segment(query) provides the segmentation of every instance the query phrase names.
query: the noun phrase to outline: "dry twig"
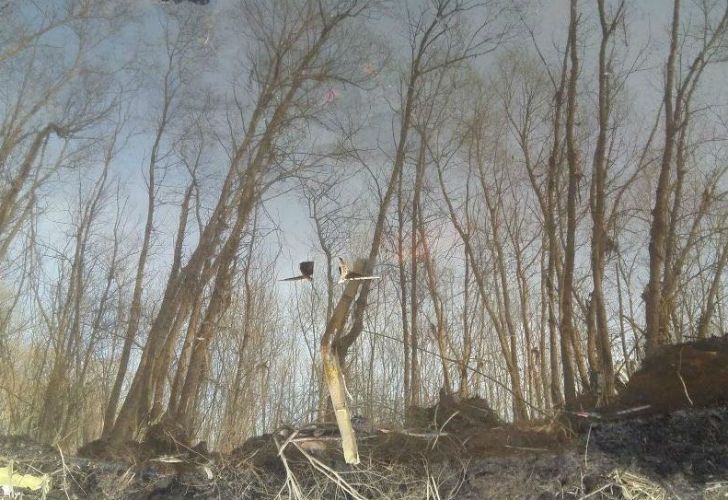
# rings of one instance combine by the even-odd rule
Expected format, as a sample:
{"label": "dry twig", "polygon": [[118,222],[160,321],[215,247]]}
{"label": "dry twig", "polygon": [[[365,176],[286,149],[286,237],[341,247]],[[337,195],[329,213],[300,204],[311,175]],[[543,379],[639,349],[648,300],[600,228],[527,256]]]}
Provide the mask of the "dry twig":
{"label": "dry twig", "polygon": [[680,381],[682,385],[684,393],[687,399],[691,406],[694,406],[693,400],[691,398],[688,392],[688,390],[684,380],[681,374],[682,354],[682,347],[679,352],[679,360],[677,370],[677,374]]}

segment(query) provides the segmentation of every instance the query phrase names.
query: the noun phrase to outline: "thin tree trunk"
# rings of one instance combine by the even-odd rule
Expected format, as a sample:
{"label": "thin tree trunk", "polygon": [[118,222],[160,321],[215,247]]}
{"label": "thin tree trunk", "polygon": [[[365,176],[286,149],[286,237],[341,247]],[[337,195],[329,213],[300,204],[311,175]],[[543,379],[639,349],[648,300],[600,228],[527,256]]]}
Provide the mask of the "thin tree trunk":
{"label": "thin tree trunk", "polygon": [[405,413],[412,403],[412,397],[410,377],[410,338],[407,303],[408,299],[406,281],[406,275],[404,255],[405,250],[404,245],[404,209],[402,171],[398,177],[397,206],[398,221],[397,238],[398,272],[400,291],[400,313],[402,325],[403,353],[403,378],[404,400]]}
{"label": "thin tree trunk", "polygon": [[514,364],[514,357],[512,356],[508,332],[503,323],[501,313],[494,308],[490,301],[490,295],[486,288],[483,270],[476,270],[478,265],[474,249],[468,234],[457,219],[454,207],[447,192],[442,173],[442,167],[438,165],[437,172],[439,183],[444,200],[447,206],[450,219],[463,242],[468,257],[471,261],[471,266],[481,300],[492,322],[498,338],[504,360],[506,364],[511,384],[511,391],[514,408],[514,417],[527,419],[527,412],[525,404],[518,366]]}
{"label": "thin tree trunk", "polygon": [[614,393],[614,370],[603,287],[607,239],[605,214],[606,210],[606,185],[608,168],[607,147],[607,134],[610,127],[610,117],[612,98],[610,83],[612,79],[611,64],[607,51],[611,37],[620,21],[625,4],[621,1],[613,18],[608,22],[605,11],[604,0],[597,0],[602,35],[600,45],[598,67],[599,74],[598,107],[598,134],[594,155],[590,207],[593,221],[591,259],[593,287],[590,304],[593,316],[589,323],[590,327],[594,328],[598,353],[598,366],[593,367],[599,371],[601,379],[601,387],[591,389],[598,389],[603,402],[608,402]]}
{"label": "thin tree trunk", "polygon": [[[172,67],[168,67],[165,79],[164,93],[165,97],[160,121],[156,130],[155,139],[151,152],[148,169],[147,202],[147,213],[143,239],[138,260],[133,292],[129,312],[129,317],[117,373],[105,413],[102,437],[108,437],[113,427],[119,399],[126,374],[133,344],[137,334],[142,310],[142,299],[144,274],[154,226],[154,214],[156,202],[156,173],[160,144],[166,128],[170,105],[168,81]],[[186,211],[183,207],[182,217],[186,218]]]}
{"label": "thin tree trunk", "polygon": [[721,288],[721,282],[723,277],[723,273],[728,262],[728,239],[720,252],[716,265],[715,273],[709,289],[708,294],[697,325],[697,337],[701,339],[707,338],[709,324],[715,312],[718,295]]}
{"label": "thin tree trunk", "polygon": [[[418,230],[423,250],[423,258],[427,279],[428,288],[436,318],[437,325],[431,326],[438,350],[443,372],[443,388],[447,395],[452,394],[452,384],[450,378],[448,362],[449,357],[445,317],[443,303],[437,288],[436,276],[437,276],[427,241],[420,204],[418,191],[422,189],[423,172],[419,171],[416,176],[415,187],[415,202],[418,224]],[[422,159],[418,160],[418,169],[424,169],[424,144],[421,148]],[[417,257],[413,256],[413,262]]]}
{"label": "thin tree trunk", "polygon": [[[471,332],[472,320],[470,317],[470,262],[466,254],[465,257],[463,284],[463,347],[462,358],[460,364],[459,379],[459,390],[458,394],[462,399],[469,395],[470,388],[468,383],[469,367],[473,346],[473,341]],[[466,183],[465,210],[466,212],[466,228],[470,232],[470,219],[469,215],[470,197],[470,176],[468,176]]]}
{"label": "thin tree trunk", "polygon": [[15,210],[15,205],[20,192],[29,180],[30,173],[35,162],[42,147],[46,142],[51,133],[54,132],[59,135],[64,135],[64,131],[54,124],[49,124],[36,133],[24,157],[17,174],[10,180],[8,189],[3,192],[2,200],[0,200],[0,236],[3,236],[7,231],[7,227],[11,213]]}
{"label": "thin tree trunk", "polygon": [[[410,246],[409,250],[410,258],[410,323],[410,335],[413,348],[412,354],[413,364],[413,373],[411,374],[412,390],[411,405],[419,405],[420,397],[420,391],[419,374],[415,372],[416,368],[416,353],[413,347],[417,345],[419,330],[418,326],[419,307],[418,284],[418,225],[419,211],[418,207],[419,201],[419,195],[416,185],[412,199],[411,221],[410,234]],[[415,184],[417,184],[417,173],[415,174],[416,179]],[[422,153],[423,149],[421,146],[420,150]]]}
{"label": "thin tree trunk", "polygon": [[647,353],[651,353],[661,344],[665,341],[665,325],[659,324],[662,317],[662,274],[664,267],[668,218],[669,184],[674,146],[674,139],[677,132],[674,118],[673,99],[678,43],[678,34],[680,18],[680,0],[674,0],[673,5],[672,25],[669,50],[665,73],[665,85],[663,98],[665,122],[665,141],[655,195],[655,203],[652,213],[652,220],[650,230],[649,253],[650,257],[649,270],[649,279],[645,292],[645,306]]}
{"label": "thin tree trunk", "polygon": [[[176,416],[185,425],[190,425],[193,420],[194,403],[200,389],[207,367],[205,361],[208,357],[209,347],[219,322],[231,303],[232,281],[235,270],[235,260],[243,234],[243,232],[254,209],[259,195],[255,194],[257,181],[255,177],[260,168],[252,165],[252,175],[247,179],[237,212],[235,223],[218,259],[217,272],[215,279],[215,283],[208,307],[192,348],[189,365],[176,410]],[[254,164],[263,165],[267,156],[267,148],[262,147]]]}
{"label": "thin tree trunk", "polygon": [[[79,192],[80,218],[74,239],[75,247],[68,287],[64,298],[57,329],[58,341],[50,377],[46,388],[38,426],[39,435],[46,441],[53,442],[59,435],[60,430],[59,422],[63,421],[69,402],[71,390],[69,376],[72,359],[81,345],[81,306],[85,290],[83,276],[86,265],[86,253],[92,228],[96,218],[99,214],[102,197],[105,191],[109,167],[107,162],[91,193],[90,199],[84,204]],[[59,283],[59,293],[62,288]]]}
{"label": "thin tree trunk", "polygon": [[569,177],[567,197],[567,238],[565,250],[562,287],[561,292],[561,339],[560,344],[564,386],[565,404],[568,409],[575,404],[576,398],[575,376],[573,366],[573,345],[576,335],[573,321],[573,286],[575,258],[576,209],[578,185],[581,176],[579,155],[577,149],[575,134],[576,96],[576,89],[578,74],[578,54],[576,44],[576,35],[578,18],[577,9],[577,0],[571,0],[570,7],[569,40],[570,61],[571,65],[567,88],[567,99],[566,136]]}

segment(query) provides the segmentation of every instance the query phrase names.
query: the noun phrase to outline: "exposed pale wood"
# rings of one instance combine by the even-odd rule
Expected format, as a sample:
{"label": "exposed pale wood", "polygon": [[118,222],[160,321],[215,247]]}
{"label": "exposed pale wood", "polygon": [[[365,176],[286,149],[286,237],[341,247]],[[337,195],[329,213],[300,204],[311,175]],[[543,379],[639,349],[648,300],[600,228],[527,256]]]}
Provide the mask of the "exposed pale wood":
{"label": "exposed pale wood", "polygon": [[[352,302],[362,281],[349,281],[346,286],[333,312],[321,341],[321,355],[323,366],[324,377],[329,393],[338,427],[341,435],[343,452],[346,463],[353,464],[359,464],[358,448],[354,429],[351,420],[351,415],[346,402],[346,385],[336,346],[343,332]],[[358,260],[352,268],[357,271],[362,270],[366,261]]]}
{"label": "exposed pale wood", "polygon": [[330,349],[322,349],[322,358],[324,366],[324,375],[332,402],[337,423],[341,435],[343,452],[346,463],[351,464],[358,464],[360,460],[359,458],[358,449],[355,432],[351,423],[351,416],[346,401],[346,393],[344,377],[337,357]]}

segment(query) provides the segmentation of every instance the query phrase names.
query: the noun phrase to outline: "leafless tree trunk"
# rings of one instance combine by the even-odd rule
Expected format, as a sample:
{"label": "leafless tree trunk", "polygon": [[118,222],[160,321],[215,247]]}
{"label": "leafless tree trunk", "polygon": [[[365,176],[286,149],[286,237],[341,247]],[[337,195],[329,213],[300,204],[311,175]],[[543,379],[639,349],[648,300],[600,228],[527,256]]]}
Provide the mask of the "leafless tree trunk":
{"label": "leafless tree trunk", "polygon": [[728,262],[728,239],[725,239],[726,243],[719,252],[715,268],[715,273],[709,287],[707,298],[705,300],[705,305],[701,312],[697,326],[696,336],[699,338],[707,338],[709,324],[715,313],[716,303],[721,285],[721,281],[724,275],[724,271]]}
{"label": "leafless tree trunk", "polygon": [[[410,237],[409,255],[410,259],[410,319],[409,323],[410,329],[412,372],[410,377],[411,383],[411,403],[414,407],[420,403],[420,374],[417,362],[417,349],[419,342],[419,331],[418,324],[420,307],[420,299],[418,291],[418,230],[421,213],[419,204],[422,186],[422,174],[421,169],[424,165],[425,138],[421,138],[422,144],[420,145],[417,163],[415,167],[415,183],[412,196]],[[400,172],[400,176],[404,174]]]}
{"label": "leafless tree trunk", "polygon": [[566,407],[571,407],[576,402],[576,392],[574,368],[574,340],[576,336],[573,314],[573,287],[575,259],[576,213],[578,184],[582,176],[580,160],[575,137],[575,124],[577,100],[576,89],[579,70],[578,51],[576,44],[578,18],[577,1],[571,0],[570,7],[569,38],[570,69],[567,88],[566,125],[565,123],[568,168],[567,215],[567,227],[562,286],[560,292],[561,318],[561,341],[560,341],[565,401]]}
{"label": "leafless tree trunk", "polygon": [[71,389],[70,371],[73,359],[82,347],[81,309],[84,298],[86,284],[85,279],[87,250],[94,225],[100,213],[105,193],[111,156],[109,156],[100,176],[94,185],[88,199],[84,201],[79,185],[79,202],[78,219],[73,241],[75,248],[70,264],[68,284],[64,294],[60,296],[62,284],[58,285],[59,297],[63,296],[56,332],[56,347],[50,375],[44,395],[42,408],[39,416],[38,431],[42,439],[53,443],[60,436],[59,419],[62,421],[68,408]]}
{"label": "leafless tree trunk", "polygon": [[[660,168],[655,193],[655,200],[650,228],[649,252],[650,258],[648,283],[644,293],[646,326],[645,331],[647,352],[652,352],[661,344],[669,340],[668,320],[672,313],[671,292],[677,281],[679,270],[673,261],[674,247],[674,225],[681,201],[682,181],[684,174],[684,152],[686,131],[691,116],[690,103],[705,68],[716,56],[715,48],[728,29],[728,5],[714,27],[709,25],[711,17],[710,6],[703,4],[706,25],[702,35],[701,46],[691,65],[679,81],[681,70],[679,66],[680,54],[680,0],[674,0],[670,44],[665,70],[665,84],[663,98],[665,143],[663,147]],[[675,194],[672,210],[670,210],[671,180],[673,164],[676,164],[677,174]]]}
{"label": "leafless tree trunk", "polygon": [[[412,347],[412,338],[409,327],[409,318],[407,305],[408,301],[406,276],[405,261],[405,236],[404,231],[405,219],[405,204],[403,186],[403,174],[401,169],[397,181],[397,241],[396,245],[398,261],[398,270],[400,299],[400,311],[402,326],[403,352],[403,373],[404,407],[407,408],[413,404],[413,392],[411,388],[411,370],[415,370],[417,353]],[[410,360],[410,350],[412,349],[413,360]]]}
{"label": "leafless tree trunk", "polygon": [[[263,179],[268,167],[277,160],[277,142],[286,129],[298,115],[292,116],[294,110],[301,111],[311,107],[302,95],[309,85],[319,88],[325,82],[337,77],[324,57],[330,57],[325,50],[332,37],[342,25],[368,8],[368,2],[356,2],[346,5],[338,4],[325,11],[304,0],[298,7],[298,15],[289,17],[283,33],[265,31],[275,8],[251,1],[245,4],[251,20],[262,24],[253,27],[260,51],[253,63],[253,73],[259,91],[242,140],[237,145],[231,159],[229,170],[210,220],[200,235],[198,244],[177,278],[168,285],[158,313],[152,325],[140,364],[112,432],[112,439],[124,439],[132,435],[149,412],[156,362],[177,318],[188,316],[193,297],[209,282],[201,273],[204,263],[217,254],[212,296],[197,334],[205,340],[205,345],[192,352],[177,411],[178,415],[188,419],[205,370],[204,362],[215,327],[229,305],[234,260],[246,225],[266,185]],[[233,226],[228,232],[227,219],[231,214],[235,219]],[[297,56],[291,59],[288,53],[296,46]]]}
{"label": "leafless tree trunk", "polygon": [[[463,285],[463,310],[462,308],[463,334],[462,357],[460,362],[459,379],[459,388],[458,395],[462,398],[467,397],[470,391],[469,384],[469,366],[472,355],[473,347],[472,328],[473,320],[470,305],[470,288],[471,276],[470,261],[464,251],[464,258],[465,262],[464,266]],[[466,184],[465,206],[466,222],[466,228],[471,228],[470,212],[470,176],[467,177]]]}
{"label": "leafless tree trunk", "polygon": [[[531,131],[534,121],[534,107],[537,100],[534,92],[528,93],[524,98],[524,108],[521,121],[517,120],[515,113],[508,104],[506,110],[508,119],[515,131],[519,147],[523,155],[529,182],[535,193],[543,216],[543,251],[545,255],[543,278],[543,303],[548,334],[549,378],[549,394],[553,405],[560,405],[563,401],[560,378],[556,375],[561,371],[559,366],[560,352],[559,333],[560,317],[558,291],[563,288],[563,267],[562,242],[559,236],[560,206],[559,201],[560,181],[559,164],[562,160],[563,153],[562,122],[564,110],[564,100],[568,77],[569,41],[567,42],[558,80],[548,72],[554,93],[551,115],[551,145],[546,166],[544,186],[536,169],[538,163],[531,153]],[[546,353],[542,349],[540,356],[545,360]],[[543,57],[537,47],[537,51],[545,65]],[[544,365],[541,373],[545,373]],[[574,369],[567,367],[572,373]]]}
{"label": "leafless tree trunk", "polygon": [[240,437],[234,426],[239,425],[238,418],[240,404],[249,403],[243,397],[243,377],[250,374],[244,364],[247,359],[247,351],[250,340],[254,333],[253,328],[253,304],[255,292],[251,280],[251,269],[254,257],[253,252],[257,228],[255,226],[252,231],[243,272],[243,327],[242,337],[236,351],[237,362],[232,389],[232,396],[228,396],[226,401],[221,434],[230,436],[232,442],[237,442],[235,438]]}
{"label": "leafless tree trunk", "polygon": [[[420,95],[424,90],[422,86],[428,75],[447,73],[453,71],[464,62],[495,48],[503,35],[487,33],[493,20],[487,17],[474,29],[464,45],[455,44],[451,38],[455,33],[449,23],[458,20],[462,14],[469,12],[479,6],[466,0],[437,0],[430,11],[425,10],[417,18],[412,20],[412,32],[410,42],[410,57],[407,76],[403,84],[404,90],[399,117],[399,128],[392,170],[379,210],[374,229],[369,256],[369,272],[376,261],[378,256],[388,210],[404,165],[410,132],[413,126],[414,114],[421,103]],[[351,330],[336,344],[340,359],[344,359],[348,350],[360,335],[363,329],[363,321],[368,299],[371,283],[366,281],[362,286],[352,316]],[[435,96],[443,91],[443,79],[435,77],[435,82],[439,82]],[[410,380],[413,392],[416,387],[415,381]],[[410,322],[410,328],[413,333],[414,325]],[[410,297],[411,302],[417,298]]]}
{"label": "leafless tree trunk", "polygon": [[[475,281],[477,285],[481,301],[485,308],[496,332],[511,382],[511,392],[513,396],[514,418],[519,419],[528,419],[527,414],[518,365],[514,365],[514,359],[517,363],[517,355],[515,358],[511,351],[512,345],[509,341],[509,329],[504,323],[505,311],[493,306],[491,296],[486,287],[484,271],[480,267],[473,244],[469,235],[458,220],[454,206],[447,191],[443,176],[442,166],[438,165],[437,173],[443,198],[447,206],[451,221],[463,241],[468,257],[471,261],[471,267]],[[498,271],[498,266],[494,263],[495,275]],[[498,301],[500,301],[500,294],[496,293]],[[474,158],[474,162],[479,161]]]}
{"label": "leafless tree trunk", "polygon": [[[425,267],[427,282],[427,287],[435,314],[435,324],[429,324],[437,346],[443,373],[443,381],[442,390],[448,395],[452,394],[453,389],[450,377],[448,360],[451,359],[448,348],[449,343],[446,328],[445,307],[438,288],[435,265],[430,252],[421,203],[421,193],[424,181],[425,159],[425,153],[427,146],[427,134],[421,131],[420,136],[421,142],[417,158],[413,202],[413,233],[417,232],[422,249],[422,257]],[[414,285],[416,281],[415,269],[418,259],[417,238],[413,238],[412,254],[413,272],[413,295],[415,295]],[[413,304],[413,312],[417,311]],[[417,227],[414,228],[415,220]]]}
{"label": "leafless tree trunk", "polygon": [[154,137],[147,169],[147,207],[146,219],[142,242],[137,263],[132,299],[129,309],[129,317],[117,373],[109,400],[105,411],[103,437],[107,437],[111,432],[115,418],[117,406],[128,367],[132,347],[136,337],[142,312],[142,296],[147,259],[152,240],[157,191],[156,173],[161,153],[162,141],[166,134],[175,97],[179,90],[174,73],[178,71],[180,53],[179,48],[183,41],[179,39],[171,43],[168,32],[165,38],[167,45],[167,64],[162,84],[162,99],[161,110]]}
{"label": "leafless tree trunk", "polygon": [[662,316],[662,290],[661,286],[665,255],[665,248],[668,220],[669,184],[674,146],[674,140],[677,130],[674,113],[673,88],[675,83],[676,62],[678,55],[678,42],[680,14],[680,0],[674,0],[670,44],[665,73],[665,87],[663,100],[665,121],[665,141],[655,196],[655,205],[652,211],[652,219],[649,248],[650,258],[650,276],[645,295],[645,307],[647,352],[651,352],[666,340],[665,326],[660,323]]}
{"label": "leafless tree trunk", "polygon": [[[335,230],[330,227],[336,227],[337,215],[341,211],[341,207],[327,209],[323,208],[320,199],[324,196],[328,197],[336,184],[332,179],[331,184],[324,185],[320,191],[310,190],[307,194],[307,200],[309,207],[309,217],[313,219],[318,243],[326,258],[326,308],[325,325],[329,322],[333,313],[335,305],[334,294],[335,290],[334,269],[336,265],[335,261],[336,249],[340,243],[336,238]],[[316,353],[317,342],[314,338],[314,348],[311,349],[313,362],[312,375],[317,377],[318,401],[318,418],[323,421],[327,418],[326,414],[329,400],[326,389],[323,374],[317,362]]]}
{"label": "leafless tree trunk", "polygon": [[252,180],[246,187],[248,192],[244,192],[238,208],[235,224],[227,241],[218,259],[217,273],[214,286],[207,309],[204,315],[192,349],[185,379],[176,409],[176,416],[186,427],[191,428],[194,406],[197,397],[207,368],[206,362],[210,343],[220,321],[230,305],[232,289],[232,280],[236,265],[235,260],[242,238],[245,227],[258,199],[255,195]]}
{"label": "leafless tree trunk", "polygon": [[600,372],[602,387],[591,389],[597,391],[608,401],[614,393],[614,372],[603,285],[608,236],[606,229],[606,188],[608,169],[607,142],[610,125],[610,117],[612,101],[612,92],[610,84],[612,80],[612,58],[607,52],[610,45],[610,39],[622,19],[625,3],[620,1],[611,20],[607,19],[604,0],[597,0],[601,32],[598,66],[598,132],[593,161],[592,184],[590,192],[590,206],[593,224],[592,232],[591,262],[593,286],[590,302],[590,308],[593,312],[593,323],[590,317],[589,328],[596,328],[595,335],[598,352],[598,366],[591,368]]}

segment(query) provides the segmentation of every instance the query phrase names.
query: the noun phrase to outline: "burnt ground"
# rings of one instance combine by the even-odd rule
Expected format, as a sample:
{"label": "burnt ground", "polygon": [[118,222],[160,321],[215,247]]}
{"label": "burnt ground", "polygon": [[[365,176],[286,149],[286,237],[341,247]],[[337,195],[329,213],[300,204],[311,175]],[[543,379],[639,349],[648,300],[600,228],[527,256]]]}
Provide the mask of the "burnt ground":
{"label": "burnt ground", "polygon": [[[182,430],[165,421],[149,429],[143,442],[112,446],[100,440],[89,443],[72,456],[24,437],[0,437],[0,468],[12,460],[15,472],[51,476],[52,488],[46,498],[122,498],[126,499],[217,498],[359,498],[424,498],[501,499],[600,498],[607,499],[728,498],[728,338],[664,347],[635,373],[617,400],[605,408],[577,408],[554,419],[517,425],[501,423],[482,398],[460,399],[442,395],[437,406],[410,410],[405,431],[364,424],[357,431],[361,464],[352,467],[344,463],[335,426],[312,426],[301,429],[283,428],[272,434],[252,438],[228,455],[207,452],[204,443],[192,448]],[[22,490],[23,498],[35,498],[41,495]]]}

